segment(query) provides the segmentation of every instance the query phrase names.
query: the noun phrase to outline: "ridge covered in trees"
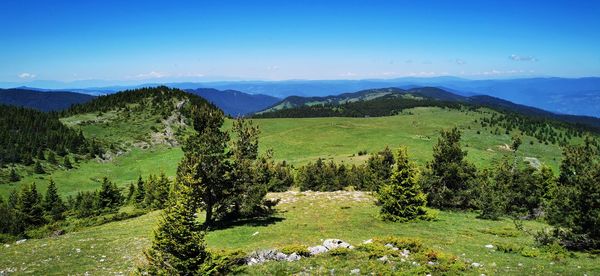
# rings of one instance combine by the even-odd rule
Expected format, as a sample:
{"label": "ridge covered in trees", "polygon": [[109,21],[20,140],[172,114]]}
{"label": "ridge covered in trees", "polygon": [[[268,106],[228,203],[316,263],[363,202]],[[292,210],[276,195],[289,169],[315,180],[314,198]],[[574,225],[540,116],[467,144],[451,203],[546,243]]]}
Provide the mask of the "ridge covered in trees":
{"label": "ridge covered in trees", "polygon": [[42,157],[44,151],[52,151],[62,156],[69,152],[71,153],[84,154],[90,153],[97,154],[97,151],[92,148],[93,144],[88,142],[80,131],[68,128],[61,123],[56,113],[46,113],[30,109],[19,107],[0,105],[0,165],[4,165],[8,163],[23,163],[27,165],[34,164],[32,159]]}
{"label": "ridge covered in trees", "polygon": [[527,125],[532,125],[536,126],[547,125],[574,129],[578,132],[589,131],[600,133],[600,118],[557,114],[539,109],[514,103],[494,97],[481,95],[468,97],[457,95],[439,88],[428,87],[406,90],[394,88],[373,89],[327,97],[289,97],[271,108],[253,115],[256,118],[294,118],[317,117],[375,117],[396,115],[407,109],[418,107],[435,107],[474,111],[481,108],[488,108],[503,114],[507,121],[511,123],[514,129],[515,122],[519,122],[518,126]]}

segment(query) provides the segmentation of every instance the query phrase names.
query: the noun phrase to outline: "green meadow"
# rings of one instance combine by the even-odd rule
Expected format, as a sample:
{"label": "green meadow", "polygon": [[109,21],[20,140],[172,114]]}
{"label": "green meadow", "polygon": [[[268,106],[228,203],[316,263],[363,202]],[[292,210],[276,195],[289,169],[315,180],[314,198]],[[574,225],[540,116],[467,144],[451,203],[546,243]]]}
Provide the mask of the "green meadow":
{"label": "green meadow", "polygon": [[[476,219],[476,213],[464,212],[439,212],[436,221],[405,223],[394,223],[384,222],[377,218],[378,209],[370,195],[360,192],[336,192],[328,193],[306,192],[271,193],[269,197],[283,200],[277,207],[278,212],[271,219],[250,221],[211,231],[205,236],[210,250],[241,250],[248,253],[258,249],[282,248],[288,245],[314,246],[322,243],[322,239],[338,238],[357,246],[366,240],[378,237],[394,236],[417,239],[433,251],[451,255],[468,264],[469,268],[464,273],[472,275],[521,275],[526,274],[549,275],[596,275],[600,273],[600,263],[595,255],[579,253],[552,252],[533,246],[533,237],[516,229],[512,221],[508,219],[493,221]],[[0,271],[13,271],[17,274],[49,275],[80,274],[89,273],[93,275],[126,274],[134,271],[134,267],[143,261],[143,250],[149,246],[155,224],[160,215],[160,210],[139,217],[89,228],[54,238],[34,239],[18,244],[13,243],[0,247]],[[377,260],[353,253],[345,256],[321,256],[304,258],[297,262],[270,262],[259,266],[245,267],[237,273],[256,275],[292,274],[304,271],[314,274],[329,274],[332,269],[338,274],[347,275],[351,270],[359,268],[363,274],[380,274],[390,267]],[[526,221],[524,225],[527,230],[537,230],[547,226],[537,221]],[[471,263],[479,263],[480,267],[470,267]],[[485,248],[491,244],[495,248]]]}
{"label": "green meadow", "polygon": [[[313,161],[319,158],[352,164],[363,162],[367,159],[367,155],[359,156],[357,152],[365,150],[369,153],[377,152],[388,146],[393,149],[401,145],[408,146],[409,154],[419,165],[423,165],[431,158],[433,146],[436,142],[440,130],[457,126],[463,131],[463,146],[468,152],[468,159],[479,167],[489,166],[493,161],[506,154],[513,154],[504,146],[511,143],[511,134],[492,135],[489,128],[483,129],[476,121],[486,114],[430,107],[415,108],[397,116],[366,118],[304,118],[282,119],[253,119],[260,129],[260,149],[263,153],[269,149],[273,150],[275,159],[297,166]],[[168,176],[174,176],[177,165],[182,156],[180,147],[155,146],[144,149],[132,146],[135,142],[134,136],[150,135],[150,125],[138,124],[121,125],[117,127],[106,123],[115,114],[105,113],[101,123],[82,126],[83,133],[89,137],[106,137],[110,141],[124,141],[130,150],[126,151],[109,161],[90,160],[77,164],[75,169],[69,170],[58,169],[46,175],[41,175],[30,173],[17,183],[0,185],[0,195],[6,196],[10,191],[23,183],[35,182],[44,191],[50,177],[59,184],[59,192],[65,195],[73,195],[80,191],[98,189],[102,177],[106,176],[120,186],[125,187],[141,175],[145,177],[150,173],[157,174],[163,172]],[[523,137],[523,143],[518,154],[522,157],[532,157],[551,167],[558,173],[558,165],[561,159],[561,151],[558,145],[547,145],[539,143],[533,137]],[[84,114],[62,119],[66,124],[76,128],[80,122],[91,120],[93,114]],[[115,133],[125,133],[118,138],[114,138]],[[231,121],[227,121],[225,127],[231,127]]]}

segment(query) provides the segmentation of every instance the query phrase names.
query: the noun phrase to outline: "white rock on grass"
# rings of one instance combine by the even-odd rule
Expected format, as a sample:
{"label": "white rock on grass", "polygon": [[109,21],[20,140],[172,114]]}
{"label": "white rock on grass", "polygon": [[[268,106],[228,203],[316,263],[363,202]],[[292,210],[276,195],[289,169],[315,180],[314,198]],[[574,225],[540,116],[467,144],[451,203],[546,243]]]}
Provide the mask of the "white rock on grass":
{"label": "white rock on grass", "polygon": [[286,261],[290,262],[297,261],[301,259],[301,256],[296,253],[293,253],[289,255],[288,256],[286,260]]}
{"label": "white rock on grass", "polygon": [[389,243],[385,244],[384,246],[391,249],[395,251],[399,250],[399,248],[395,247],[393,244]]}
{"label": "white rock on grass", "polygon": [[351,275],[360,275],[360,269],[357,268],[352,270],[350,272]]}
{"label": "white rock on grass", "polygon": [[480,263],[474,262],[470,265],[473,267],[478,268],[482,266]]}
{"label": "white rock on grass", "polygon": [[373,243],[373,240],[371,239],[369,239],[364,241],[363,240],[362,244],[368,244]]}
{"label": "white rock on grass", "polygon": [[19,244],[21,244],[27,241],[27,239],[22,239],[17,241],[14,243],[18,245]]}
{"label": "white rock on grass", "polygon": [[406,249],[404,249],[400,254],[402,255],[400,256],[407,257],[408,257],[410,253],[410,251]]}
{"label": "white rock on grass", "polygon": [[310,255],[316,255],[324,253],[328,251],[328,248],[324,246],[320,245],[316,246],[307,248],[309,249]]}
{"label": "white rock on grass", "polygon": [[485,248],[489,249],[493,249],[494,247],[494,245],[490,244],[486,245],[485,244]]}
{"label": "white rock on grass", "polygon": [[354,247],[348,243],[338,239],[328,239],[323,242],[323,246],[327,248],[329,250],[340,248],[342,248],[353,249]]}

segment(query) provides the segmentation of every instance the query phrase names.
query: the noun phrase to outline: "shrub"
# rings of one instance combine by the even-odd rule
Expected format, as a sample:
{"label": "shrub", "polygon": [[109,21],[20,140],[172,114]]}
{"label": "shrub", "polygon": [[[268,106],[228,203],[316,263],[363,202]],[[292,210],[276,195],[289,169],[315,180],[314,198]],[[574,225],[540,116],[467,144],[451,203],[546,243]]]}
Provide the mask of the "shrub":
{"label": "shrub", "polygon": [[284,246],[280,251],[283,253],[288,254],[290,254],[295,253],[301,256],[306,257],[310,256],[310,251],[309,251],[307,246],[299,244],[292,244]]}

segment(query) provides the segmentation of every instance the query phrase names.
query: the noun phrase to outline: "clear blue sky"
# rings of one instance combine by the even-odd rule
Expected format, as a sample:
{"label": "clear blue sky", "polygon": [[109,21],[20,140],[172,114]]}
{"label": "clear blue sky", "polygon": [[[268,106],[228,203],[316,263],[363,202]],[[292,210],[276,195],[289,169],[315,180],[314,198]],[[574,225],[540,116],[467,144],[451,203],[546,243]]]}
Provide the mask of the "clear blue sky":
{"label": "clear blue sky", "polygon": [[575,77],[600,76],[600,1],[348,1],[148,1],[49,1],[3,0],[0,4],[0,82],[20,82],[30,80],[48,80],[71,81],[85,79],[98,79],[119,81],[157,79],[166,81],[179,80],[252,79],[278,80],[285,79],[348,79],[451,75],[469,78],[497,78],[527,76],[552,76]]}

